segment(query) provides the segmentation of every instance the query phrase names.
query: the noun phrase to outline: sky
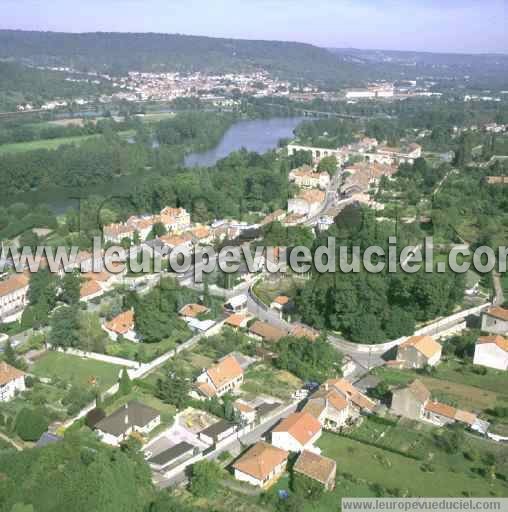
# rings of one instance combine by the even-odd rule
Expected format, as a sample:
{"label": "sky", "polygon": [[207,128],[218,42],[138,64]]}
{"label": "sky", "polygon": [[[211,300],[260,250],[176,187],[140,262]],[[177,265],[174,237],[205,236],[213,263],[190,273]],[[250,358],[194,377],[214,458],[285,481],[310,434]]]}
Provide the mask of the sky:
{"label": "sky", "polygon": [[263,39],[307,42],[325,47],[338,47],[468,53],[508,53],[508,0],[92,0],[0,0],[0,29],[44,30],[74,32],[106,31],[123,32],[158,32],[252,39]]}

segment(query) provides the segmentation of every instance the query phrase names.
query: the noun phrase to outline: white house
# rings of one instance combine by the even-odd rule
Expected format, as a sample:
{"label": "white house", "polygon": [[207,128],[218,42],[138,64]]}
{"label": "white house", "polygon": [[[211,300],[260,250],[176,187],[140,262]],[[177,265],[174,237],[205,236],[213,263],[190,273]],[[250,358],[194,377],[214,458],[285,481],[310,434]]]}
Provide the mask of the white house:
{"label": "white house", "polygon": [[133,432],[137,432],[143,435],[147,435],[158,426],[161,422],[160,412],[137,401],[130,401],[105,418],[98,422],[95,428],[100,438],[104,443],[116,446],[129,437]]}
{"label": "white house", "polygon": [[213,366],[203,371],[197,378],[197,387],[200,393],[209,398],[216,396],[220,397],[226,393],[231,392],[239,388],[243,382],[244,372],[237,360],[234,356],[229,355]]}
{"label": "white house", "polygon": [[0,402],[6,402],[14,398],[16,394],[25,390],[25,374],[19,370],[4,362],[0,362]]}
{"label": "white house", "polygon": [[298,187],[305,188],[319,188],[324,190],[330,185],[330,175],[326,172],[316,172],[310,167],[305,166],[301,168],[292,170],[289,174],[289,180],[295,183]]}
{"label": "white house", "polygon": [[321,435],[321,424],[317,419],[307,412],[295,412],[281,421],[272,431],[272,444],[277,447],[287,451],[296,452],[300,452],[305,449],[313,450],[313,445]]}
{"label": "white house", "polygon": [[326,389],[322,388],[313,394],[305,405],[303,411],[308,413],[318,420],[323,428],[335,431],[346,425],[347,421],[351,415],[352,409],[349,401],[340,394],[333,388]]}
{"label": "white house", "polygon": [[28,304],[29,277],[24,274],[14,274],[0,281],[0,323],[9,322],[19,319],[23,311]]}
{"label": "white house", "polygon": [[235,479],[262,488],[266,488],[275,482],[285,470],[287,464],[288,452],[273,446],[265,442],[258,442],[244,453],[233,465]]}
{"label": "white house", "polygon": [[118,336],[122,336],[128,340],[136,342],[138,341],[136,333],[134,329],[135,325],[133,309],[120,313],[120,314],[104,324],[103,328],[108,334],[111,339],[115,341],[117,340]]}
{"label": "white house", "polygon": [[508,339],[498,335],[480,337],[477,341],[475,347],[474,360],[474,364],[483,366],[499,370],[508,370]]}
{"label": "white house", "polygon": [[503,335],[508,334],[508,309],[500,307],[492,307],[486,312],[482,315],[482,321],[481,330],[493,334],[498,334]]}
{"label": "white house", "polygon": [[235,313],[241,313],[246,311],[248,299],[246,295],[239,295],[230,298],[226,304],[225,302],[224,308],[226,312]]}

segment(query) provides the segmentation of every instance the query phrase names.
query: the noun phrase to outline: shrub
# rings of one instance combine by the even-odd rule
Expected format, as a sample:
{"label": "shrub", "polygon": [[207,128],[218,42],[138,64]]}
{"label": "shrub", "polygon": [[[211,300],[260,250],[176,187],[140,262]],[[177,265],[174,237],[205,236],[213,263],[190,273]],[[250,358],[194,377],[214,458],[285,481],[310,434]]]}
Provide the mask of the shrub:
{"label": "shrub", "polygon": [[16,424],[15,429],[20,438],[26,441],[37,441],[40,437],[48,428],[48,422],[46,417],[41,412],[34,409],[27,408],[23,408],[16,417]]}

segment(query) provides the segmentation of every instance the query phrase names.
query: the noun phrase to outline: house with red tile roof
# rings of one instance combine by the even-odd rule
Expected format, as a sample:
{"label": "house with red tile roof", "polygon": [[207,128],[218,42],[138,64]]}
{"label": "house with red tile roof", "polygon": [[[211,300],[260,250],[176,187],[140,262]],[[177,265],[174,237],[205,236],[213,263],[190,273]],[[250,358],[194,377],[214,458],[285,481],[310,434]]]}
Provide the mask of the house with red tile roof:
{"label": "house with red tile roof", "polygon": [[25,274],[18,273],[9,276],[2,280],[0,280],[0,323],[9,322],[19,319],[28,303],[29,277]]}
{"label": "house with red tile roof", "polygon": [[322,431],[320,422],[313,416],[307,412],[303,411],[293,413],[283,420],[273,429],[271,434],[273,445],[284,450],[295,452],[300,452],[306,449],[312,449],[313,445],[321,435]]}
{"label": "house with red tile roof", "polygon": [[132,341],[138,341],[134,328],[135,327],[134,312],[132,309],[121,313],[103,325],[103,329],[107,332],[111,339],[115,341],[120,336],[121,336]]}
{"label": "house with red tile roof", "polygon": [[481,330],[491,334],[508,335],[508,309],[501,307],[492,307],[487,311],[483,313],[482,318]]}
{"label": "house with red tile roof", "polygon": [[206,398],[219,397],[229,392],[237,390],[243,382],[244,374],[243,370],[237,360],[233,355],[229,355],[211,367],[205,370],[198,377],[196,383],[197,390]]}
{"label": "house with red tile roof", "polygon": [[398,346],[397,355],[397,361],[400,361],[403,368],[419,369],[428,366],[435,366],[441,361],[442,346],[430,336],[412,336]]}
{"label": "house with red tile roof", "polygon": [[352,413],[351,402],[345,398],[333,387],[327,389],[322,387],[312,395],[304,406],[303,411],[309,413],[319,421],[323,428],[334,431],[338,431],[341,427],[345,426]]}
{"label": "house with red tile roof", "polygon": [[289,454],[286,450],[281,449],[264,442],[258,442],[244,453],[233,465],[235,479],[265,489],[271,486],[285,471]]}
{"label": "house with red tile roof", "polygon": [[317,454],[310,451],[304,450],[299,456],[293,468],[293,473],[302,475],[307,478],[314,480],[323,485],[324,489],[331,492],[335,487],[336,472],[337,466],[334,460]]}

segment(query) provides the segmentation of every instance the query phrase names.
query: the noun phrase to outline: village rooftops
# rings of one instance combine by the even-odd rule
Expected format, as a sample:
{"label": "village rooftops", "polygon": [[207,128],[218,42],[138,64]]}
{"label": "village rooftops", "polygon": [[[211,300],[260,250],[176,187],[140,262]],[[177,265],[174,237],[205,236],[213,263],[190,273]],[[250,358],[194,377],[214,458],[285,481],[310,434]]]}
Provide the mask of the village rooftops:
{"label": "village rooftops", "polygon": [[506,352],[508,352],[508,339],[507,339],[502,336],[498,335],[495,335],[491,336],[485,336],[481,337],[477,340],[477,344],[493,344],[495,345],[502,350]]}
{"label": "village rooftops", "polygon": [[376,406],[375,402],[362,393],[351,383],[343,378],[341,379],[331,379],[325,382],[325,388],[334,387],[341,394],[352,402],[359,408],[372,412],[375,410]]}
{"label": "village rooftops", "polygon": [[257,321],[249,327],[249,332],[252,334],[261,337],[263,340],[271,342],[277,342],[286,335],[286,332],[265,322]]}
{"label": "village rooftops", "polygon": [[230,316],[225,320],[225,324],[235,328],[245,327],[247,323],[252,317],[249,315],[237,313]]}
{"label": "village rooftops", "polygon": [[457,413],[457,409],[453,407],[443,403],[435,401],[430,401],[425,404],[425,410],[430,412],[447,418],[454,419]]}
{"label": "village rooftops", "polygon": [[429,390],[426,387],[420,380],[416,379],[411,383],[408,387],[411,392],[420,402],[424,403],[430,400],[431,395]]}
{"label": "village rooftops", "polygon": [[200,431],[199,434],[201,436],[205,436],[210,438],[215,439],[219,438],[222,434],[227,432],[235,427],[235,424],[226,420],[221,420]]}
{"label": "village rooftops", "polygon": [[270,476],[275,469],[287,460],[288,456],[288,452],[279,448],[273,446],[265,442],[258,442],[246,452],[233,464],[233,468],[258,480],[263,481]]}
{"label": "village rooftops", "polygon": [[111,414],[97,423],[96,428],[101,431],[116,436],[118,436],[124,433],[131,427],[143,427],[155,419],[160,416],[160,412],[137,401],[130,401],[126,405],[121,407]]}
{"label": "village rooftops", "polygon": [[414,347],[417,351],[421,353],[427,358],[430,358],[442,350],[442,346],[431,337],[429,336],[413,336],[401,344],[400,347],[405,348],[410,347]]}
{"label": "village rooftops", "polygon": [[0,297],[8,295],[16,291],[23,289],[29,285],[29,279],[27,275],[23,274],[15,274],[11,276],[4,280],[0,281]]}
{"label": "village rooftops", "polygon": [[80,292],[80,298],[83,299],[99,293],[103,291],[100,285],[97,281],[93,280],[87,280],[87,282],[81,285]]}
{"label": "village rooftops", "polygon": [[173,461],[180,458],[184,454],[193,452],[196,447],[184,441],[183,441],[168,449],[148,459],[147,462],[154,465],[163,467],[169,464]]}
{"label": "village rooftops", "polygon": [[0,364],[0,386],[3,386],[10,382],[22,377],[24,377],[25,374],[21,371],[5,362],[1,361]]}
{"label": "village rooftops", "polygon": [[134,328],[134,310],[129,310],[122,313],[115,317],[110,321],[105,324],[106,329],[120,335],[124,335]]}
{"label": "village rooftops", "polygon": [[487,312],[488,315],[505,321],[508,321],[508,309],[500,307],[492,307],[494,308],[490,308]]}
{"label": "village rooftops", "polygon": [[304,449],[298,458],[294,466],[293,470],[298,473],[302,474],[307,477],[317,481],[324,485],[326,485],[334,474],[336,470],[336,462],[331,459],[314,453]]}
{"label": "village rooftops", "polygon": [[298,412],[292,414],[280,422],[273,430],[274,433],[281,432],[287,432],[302,445],[307,444],[321,429],[321,425],[315,417],[306,412]]}

